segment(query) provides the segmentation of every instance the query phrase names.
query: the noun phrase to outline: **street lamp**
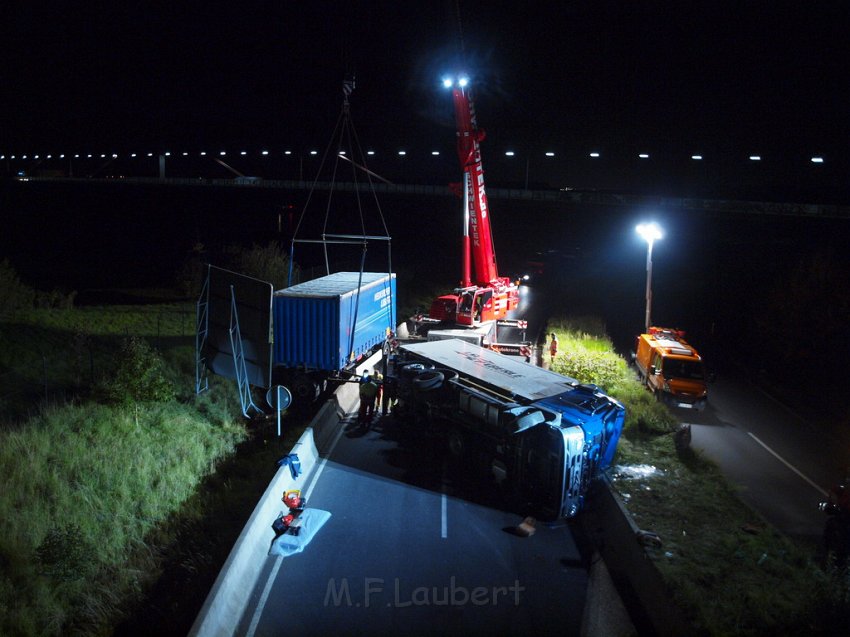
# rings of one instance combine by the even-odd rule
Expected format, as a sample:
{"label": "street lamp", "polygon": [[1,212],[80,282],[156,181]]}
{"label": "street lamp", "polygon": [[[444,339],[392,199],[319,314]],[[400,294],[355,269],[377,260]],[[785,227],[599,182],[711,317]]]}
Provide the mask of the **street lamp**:
{"label": "street lamp", "polygon": [[637,233],[647,242],[647,253],[646,270],[647,274],[646,287],[646,298],[645,327],[647,333],[651,323],[651,307],[652,293],[651,289],[652,267],[652,250],[654,241],[662,238],[663,234],[661,228],[654,222],[646,224],[639,224],[636,228]]}

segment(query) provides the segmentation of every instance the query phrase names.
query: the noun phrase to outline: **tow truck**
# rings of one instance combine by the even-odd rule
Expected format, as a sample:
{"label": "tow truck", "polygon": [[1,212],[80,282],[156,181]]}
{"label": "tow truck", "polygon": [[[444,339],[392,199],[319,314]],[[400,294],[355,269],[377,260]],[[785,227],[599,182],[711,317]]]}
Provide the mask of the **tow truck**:
{"label": "tow truck", "polygon": [[[440,296],[432,302],[427,316],[419,315],[413,319],[416,332],[422,334],[437,326],[472,330],[481,334],[480,344],[494,344],[504,352],[519,353],[520,344],[498,343],[496,336],[489,331],[496,321],[500,326],[524,329],[523,321],[508,319],[508,313],[519,307],[519,294],[517,284],[509,277],[500,276],[498,272],[485,185],[480,143],[485,137],[485,131],[478,126],[468,78],[460,77],[456,79],[444,79],[444,86],[452,91],[457,133],[457,153],[463,173],[462,192],[463,208],[461,281],[452,293]],[[461,335],[449,334],[453,338]]]}

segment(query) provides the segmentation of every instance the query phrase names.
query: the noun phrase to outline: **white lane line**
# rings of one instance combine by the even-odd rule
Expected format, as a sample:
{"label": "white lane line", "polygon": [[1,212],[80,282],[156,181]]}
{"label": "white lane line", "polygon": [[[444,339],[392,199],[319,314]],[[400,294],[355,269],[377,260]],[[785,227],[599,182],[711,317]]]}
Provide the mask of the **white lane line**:
{"label": "white lane line", "polygon": [[810,485],[825,497],[828,497],[828,493],[802,473],[778,454],[769,447],[751,432],[747,432],[749,436],[753,438],[758,443],[766,450]]}
{"label": "white lane line", "polygon": [[[246,633],[246,637],[253,637],[266,604],[284,556],[278,555],[267,580],[257,606],[253,615],[251,623]],[[317,483],[319,478],[327,463],[328,458],[332,455],[333,450],[338,442],[345,427],[340,426],[326,457],[322,458],[318,468],[309,486],[305,492],[304,498],[308,500]]]}
{"label": "white lane line", "polygon": [[446,482],[446,466],[444,461],[443,468],[441,502],[441,539],[447,539],[447,505]]}
{"label": "white lane line", "polygon": [[445,491],[441,495],[441,536],[444,540],[447,538],[447,497]]}

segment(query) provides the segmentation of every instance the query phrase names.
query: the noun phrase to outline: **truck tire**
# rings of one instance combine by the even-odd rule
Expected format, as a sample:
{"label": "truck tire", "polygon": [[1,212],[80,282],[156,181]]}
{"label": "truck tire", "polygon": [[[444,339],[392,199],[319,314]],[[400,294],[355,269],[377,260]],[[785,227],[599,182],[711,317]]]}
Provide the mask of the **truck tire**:
{"label": "truck tire", "polygon": [[292,384],[292,389],[293,399],[303,404],[311,404],[317,399],[320,393],[320,388],[318,383],[312,378],[305,374],[298,374],[295,378]]}
{"label": "truck tire", "polygon": [[442,373],[435,371],[426,371],[416,376],[412,381],[414,388],[418,391],[429,391],[437,389],[442,386],[444,380],[444,376]]}
{"label": "truck tire", "polygon": [[434,369],[433,365],[428,365],[421,363],[409,363],[402,366],[401,367],[399,372],[402,377],[408,378],[412,378],[424,372],[429,371]]}

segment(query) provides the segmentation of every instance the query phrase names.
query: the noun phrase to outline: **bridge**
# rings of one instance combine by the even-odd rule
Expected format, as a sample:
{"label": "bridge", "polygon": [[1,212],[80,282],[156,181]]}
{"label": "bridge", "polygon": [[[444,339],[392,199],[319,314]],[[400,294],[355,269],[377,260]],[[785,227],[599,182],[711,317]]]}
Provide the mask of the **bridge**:
{"label": "bridge", "polygon": [[[675,209],[681,211],[786,216],[818,218],[850,219],[850,205],[823,203],[806,203],[670,196],[630,193],[590,189],[488,188],[488,198],[534,201],[559,202],[572,205],[664,209]],[[152,185],[208,188],[215,187],[253,189],[274,189],[292,191],[316,189],[349,192],[364,188],[362,184],[351,182],[334,183],[326,181],[314,181],[252,178],[158,177],[118,177],[21,176],[16,178],[21,181],[102,184]],[[447,185],[373,183],[373,189],[379,194],[416,195],[446,197],[456,196],[452,189]]]}

